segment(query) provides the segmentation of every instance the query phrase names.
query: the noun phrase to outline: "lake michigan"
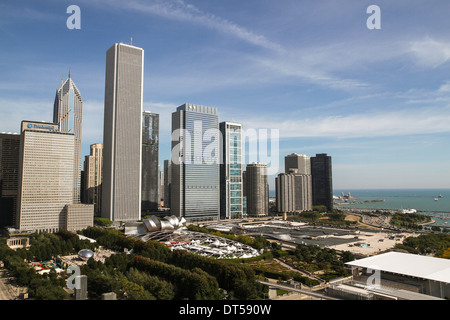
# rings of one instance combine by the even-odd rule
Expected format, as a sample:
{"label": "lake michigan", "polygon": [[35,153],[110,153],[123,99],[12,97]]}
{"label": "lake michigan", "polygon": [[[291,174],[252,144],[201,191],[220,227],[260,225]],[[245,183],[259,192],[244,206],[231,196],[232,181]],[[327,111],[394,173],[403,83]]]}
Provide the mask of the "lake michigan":
{"label": "lake michigan", "polygon": [[450,189],[336,189],[332,191],[334,196],[340,196],[341,194],[348,195],[349,192],[356,202],[371,201],[377,201],[358,204],[346,205],[338,205],[334,208],[360,208],[383,209],[416,209],[420,214],[433,215],[432,219],[436,221],[433,225],[438,226],[449,227],[448,222],[450,222]]}

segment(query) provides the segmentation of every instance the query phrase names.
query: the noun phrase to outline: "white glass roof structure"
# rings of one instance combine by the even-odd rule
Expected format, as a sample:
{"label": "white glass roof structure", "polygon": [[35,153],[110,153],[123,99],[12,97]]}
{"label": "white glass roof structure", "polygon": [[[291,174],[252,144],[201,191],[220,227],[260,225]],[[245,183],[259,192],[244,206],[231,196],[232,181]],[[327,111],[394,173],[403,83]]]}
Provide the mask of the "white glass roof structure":
{"label": "white glass roof structure", "polygon": [[346,265],[365,268],[403,275],[430,280],[442,282],[446,283],[450,283],[450,259],[438,258],[420,255],[395,252],[389,252],[387,253],[381,254],[358,260],[346,263]]}

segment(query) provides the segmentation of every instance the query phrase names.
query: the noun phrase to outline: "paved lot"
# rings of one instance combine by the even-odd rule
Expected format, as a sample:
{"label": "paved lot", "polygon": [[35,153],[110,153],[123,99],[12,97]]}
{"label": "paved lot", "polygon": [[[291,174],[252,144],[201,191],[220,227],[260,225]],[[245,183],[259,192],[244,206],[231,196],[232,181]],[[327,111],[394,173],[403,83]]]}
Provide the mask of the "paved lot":
{"label": "paved lot", "polygon": [[292,237],[291,242],[299,244],[316,245],[323,247],[335,249],[341,251],[349,251],[355,254],[367,255],[372,255],[392,248],[398,243],[402,243],[405,237],[416,236],[417,234],[402,232],[403,233],[365,230],[343,229],[313,226],[306,225],[302,227],[289,229],[290,228],[279,228],[270,226],[251,228],[252,232],[266,234],[287,234]]}

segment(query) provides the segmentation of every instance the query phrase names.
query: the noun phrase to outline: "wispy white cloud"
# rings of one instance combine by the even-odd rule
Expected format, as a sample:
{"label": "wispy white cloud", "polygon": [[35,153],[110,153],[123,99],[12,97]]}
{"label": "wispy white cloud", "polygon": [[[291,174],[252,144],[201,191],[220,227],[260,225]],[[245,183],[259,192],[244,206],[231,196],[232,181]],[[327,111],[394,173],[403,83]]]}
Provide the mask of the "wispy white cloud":
{"label": "wispy white cloud", "polygon": [[[332,72],[355,64],[357,55],[355,47],[348,51],[348,46],[340,44],[333,44],[326,47],[293,48],[269,39],[264,35],[253,31],[245,27],[216,15],[202,10],[197,7],[182,0],[162,0],[147,1],[133,0],[125,2],[108,2],[108,5],[114,4],[122,10],[126,9],[145,14],[155,15],[169,19],[187,22],[205,27],[236,38],[265,50],[246,54],[242,67],[247,68],[251,67],[254,73],[260,75],[261,70],[270,71],[284,77],[289,76],[300,78],[313,83],[339,89],[358,88],[368,86],[365,81],[341,77]],[[378,54],[376,59],[382,59],[382,55]],[[362,46],[360,50],[370,50]],[[360,54],[360,56],[367,57],[368,55]],[[379,52],[385,53],[386,49]],[[249,77],[244,78],[250,81]]]}
{"label": "wispy white cloud", "polygon": [[278,52],[282,52],[283,48],[278,44],[261,35],[228,20],[207,12],[201,10],[195,6],[182,0],[178,0],[170,1],[166,0],[146,1],[133,0],[124,2],[122,0],[116,3],[123,9],[129,9],[138,11],[142,13],[148,13],[180,21],[186,21],[210,28],[236,37],[247,42],[263,48],[269,49]]}
{"label": "wispy white cloud", "polygon": [[268,118],[261,116],[243,122],[246,128],[263,128],[280,129],[280,138],[309,137],[327,137],[340,139],[353,138],[364,138],[401,136],[419,134],[450,133],[450,107],[445,108],[425,107],[424,108],[416,109],[412,113],[410,109],[352,114],[336,116],[326,116],[322,117],[318,116],[309,118],[299,117],[294,118],[285,116],[276,118],[272,115]]}
{"label": "wispy white cloud", "polygon": [[427,37],[423,40],[415,41],[411,42],[410,46],[410,50],[416,59],[417,64],[424,67],[431,68],[436,68],[446,63],[450,60],[450,42],[440,41],[434,39],[430,37]]}

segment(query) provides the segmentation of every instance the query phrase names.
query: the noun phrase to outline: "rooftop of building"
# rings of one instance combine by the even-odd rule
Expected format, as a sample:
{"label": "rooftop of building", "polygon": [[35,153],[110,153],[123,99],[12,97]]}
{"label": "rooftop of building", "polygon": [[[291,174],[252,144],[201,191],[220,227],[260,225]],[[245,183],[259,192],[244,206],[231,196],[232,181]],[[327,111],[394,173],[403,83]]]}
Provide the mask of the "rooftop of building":
{"label": "rooftop of building", "polygon": [[448,259],[438,258],[420,255],[395,252],[389,252],[346,263],[347,265],[352,266],[366,268],[370,268],[374,270],[379,270],[385,272],[399,274],[424,279],[442,282],[446,283],[450,283],[450,260]]}

